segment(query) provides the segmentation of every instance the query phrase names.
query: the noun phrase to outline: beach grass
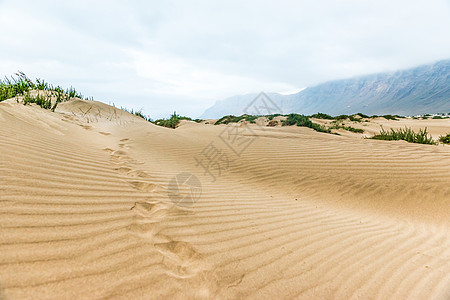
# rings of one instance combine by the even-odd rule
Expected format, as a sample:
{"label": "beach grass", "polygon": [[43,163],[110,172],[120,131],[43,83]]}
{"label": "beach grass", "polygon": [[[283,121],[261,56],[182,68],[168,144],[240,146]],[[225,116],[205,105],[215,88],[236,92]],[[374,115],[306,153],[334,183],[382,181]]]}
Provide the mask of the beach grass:
{"label": "beach grass", "polygon": [[391,129],[387,131],[382,128],[379,134],[376,135],[370,138],[372,139],[381,140],[404,140],[413,143],[428,144],[432,145],[436,144],[428,133],[427,128],[418,130],[420,132],[415,132],[410,128],[404,127],[406,128],[395,129]]}
{"label": "beach grass", "polygon": [[[58,103],[65,101],[67,101],[72,98],[76,98],[83,99],[83,95],[81,93],[77,92],[75,88],[71,87],[65,90],[59,86],[54,86],[38,78],[34,82],[30,79],[22,72],[18,71],[16,74],[9,77],[6,77],[2,80],[0,80],[0,102],[9,99],[19,96],[23,96],[23,104],[26,105],[34,103],[40,106],[41,108],[55,110]],[[42,94],[38,92],[34,97],[30,92],[33,91],[47,91],[47,93]],[[56,98],[52,106],[52,98]]]}
{"label": "beach grass", "polygon": [[331,130],[324,126],[319,124],[314,123],[310,120],[308,116],[293,113],[286,116],[288,117],[282,123],[283,126],[287,126],[296,125],[298,126],[311,128],[318,132],[331,133]]}
{"label": "beach grass", "polygon": [[439,141],[442,143],[446,144],[450,144],[450,133],[445,134],[447,135],[441,136],[439,137]]}

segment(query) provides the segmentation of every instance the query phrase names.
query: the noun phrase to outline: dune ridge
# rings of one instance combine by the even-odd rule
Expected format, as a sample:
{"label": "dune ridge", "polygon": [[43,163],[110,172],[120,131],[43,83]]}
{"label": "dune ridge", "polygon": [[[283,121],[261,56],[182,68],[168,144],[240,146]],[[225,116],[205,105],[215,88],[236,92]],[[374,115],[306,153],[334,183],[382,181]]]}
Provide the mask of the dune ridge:
{"label": "dune ridge", "polygon": [[[254,138],[252,143],[239,157],[219,139],[225,127],[186,122],[176,130],[158,127],[102,103],[78,100],[61,103],[55,113],[15,103],[0,103],[0,185],[0,296],[6,299],[51,299],[74,298],[96,299],[133,298],[142,299],[183,298],[252,299],[286,298],[309,299],[450,299],[450,197],[450,147],[367,140],[319,133],[306,128],[263,128],[253,125],[251,133],[236,133],[242,138]],[[168,181],[181,172],[189,172],[198,177],[202,185],[202,194],[193,207],[174,206],[167,193]],[[228,156],[229,164],[214,181],[194,159],[211,143]]]}

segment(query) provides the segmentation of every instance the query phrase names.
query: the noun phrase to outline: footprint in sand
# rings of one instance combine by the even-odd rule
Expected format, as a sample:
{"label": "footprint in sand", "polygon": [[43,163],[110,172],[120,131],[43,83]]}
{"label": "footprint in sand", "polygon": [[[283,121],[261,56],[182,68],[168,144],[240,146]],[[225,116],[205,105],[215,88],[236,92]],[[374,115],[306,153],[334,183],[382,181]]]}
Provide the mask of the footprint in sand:
{"label": "footprint in sand", "polygon": [[194,276],[201,272],[206,270],[203,263],[201,254],[196,251],[192,245],[186,242],[175,240],[169,236],[162,233],[167,226],[165,220],[169,214],[178,210],[178,208],[172,204],[157,202],[136,202],[131,209],[134,213],[133,222],[128,226],[128,230],[135,236],[144,239],[153,244],[158,251],[163,256],[162,263],[166,266],[168,275],[180,278],[189,278]]}
{"label": "footprint in sand", "polygon": [[155,190],[157,186],[157,185],[154,184],[149,182],[141,181],[128,181],[129,184],[134,188],[140,191],[147,192],[151,192]]}
{"label": "footprint in sand", "polygon": [[161,203],[143,202],[136,202],[131,209],[134,213],[133,222],[128,226],[128,230],[135,235],[141,238],[143,238],[151,243],[163,242],[168,241],[168,237],[164,235],[160,234],[160,232],[163,228],[163,220],[167,217],[169,210],[167,206]]}
{"label": "footprint in sand", "polygon": [[128,156],[126,152],[122,150],[117,150],[111,153],[111,160],[115,163],[121,165],[127,165],[127,164],[131,165],[135,165],[144,164],[134,160],[134,159]]}
{"label": "footprint in sand", "polygon": [[136,202],[130,209],[134,212],[136,222],[141,224],[146,223],[153,223],[161,221],[168,215],[171,208],[169,205],[161,202],[151,202],[148,201],[144,202]]}
{"label": "footprint in sand", "polygon": [[131,170],[131,168],[127,174],[127,175],[132,178],[149,178],[152,177],[145,172],[141,170]]}
{"label": "footprint in sand", "polygon": [[114,169],[114,170],[121,174],[126,175],[132,170],[131,168],[123,166],[119,167]]}
{"label": "footprint in sand", "polygon": [[192,246],[192,245],[186,242],[180,241],[171,240],[171,241],[163,243],[158,243],[154,245],[161,250],[160,251],[167,255],[172,257],[175,259],[179,259],[183,261],[190,261],[200,259],[200,255]]}
{"label": "footprint in sand", "polygon": [[122,163],[127,161],[131,161],[131,159],[126,153],[126,152],[119,150],[117,150],[111,153],[111,158],[114,162],[118,163]]}
{"label": "footprint in sand", "polygon": [[[166,216],[168,211],[172,207],[167,204],[159,202],[151,202],[148,201],[144,202],[136,202],[132,208],[130,209],[133,210],[135,214],[145,218],[153,217],[156,215],[162,215]],[[165,212],[163,214],[159,213],[161,212]]]}
{"label": "footprint in sand", "polygon": [[200,272],[202,272],[206,270],[203,260],[202,255],[196,251],[192,245],[186,242],[182,241],[171,240],[169,241],[160,243],[156,243],[155,246],[158,250],[164,257],[163,264],[168,268],[167,273],[172,276],[179,278],[188,278],[196,276]]}
{"label": "footprint in sand", "polygon": [[164,228],[162,225],[161,220],[147,220],[136,218],[127,228],[131,234],[152,244],[166,242],[170,240],[167,236],[163,235],[161,232]]}
{"label": "footprint in sand", "polygon": [[114,150],[107,148],[103,150],[111,153],[111,160],[115,163],[119,165],[115,170],[119,173],[125,176],[124,180],[128,182],[134,189],[144,192],[157,192],[158,189],[161,193],[163,189],[159,186],[150,181],[151,177],[150,175],[143,171],[138,169],[133,169],[128,166],[128,164],[138,164],[130,158],[125,151],[121,150]]}
{"label": "footprint in sand", "polygon": [[[189,278],[195,276],[200,272],[205,271],[201,256],[189,243],[175,240],[161,232],[168,226],[166,221],[169,214],[184,213],[172,203],[154,202],[147,202],[137,202],[129,209],[133,211],[133,218],[132,222],[127,228],[130,233],[151,243],[156,247],[163,257],[162,263],[166,266],[168,275],[180,278]],[[132,160],[125,151],[106,148],[105,150],[111,154],[111,159],[116,163],[120,165],[115,170],[126,177],[126,181],[135,189],[144,192],[150,192],[155,195],[159,193],[162,188],[148,180],[152,177],[142,170],[130,168],[127,164]],[[122,142],[127,141],[125,138]]]}

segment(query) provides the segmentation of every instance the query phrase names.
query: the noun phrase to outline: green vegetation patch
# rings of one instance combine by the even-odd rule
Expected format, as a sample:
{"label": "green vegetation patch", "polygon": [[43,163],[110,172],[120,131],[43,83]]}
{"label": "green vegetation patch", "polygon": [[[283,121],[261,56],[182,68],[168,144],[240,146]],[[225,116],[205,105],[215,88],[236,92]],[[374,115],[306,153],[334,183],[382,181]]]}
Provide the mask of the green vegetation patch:
{"label": "green vegetation patch", "polygon": [[318,132],[331,133],[331,130],[326,127],[319,124],[314,123],[310,120],[308,116],[295,114],[296,113],[294,113],[287,115],[287,118],[282,123],[283,126],[297,125],[298,126],[311,128]]}
{"label": "green vegetation patch", "polygon": [[257,116],[244,114],[240,116],[228,115],[221,118],[214,123],[214,125],[227,124],[232,123],[236,123],[242,120],[248,121],[248,122],[252,123],[256,123],[256,119],[260,117],[261,116]]}
{"label": "green vegetation patch", "polygon": [[333,129],[341,129],[352,132],[357,133],[364,133],[364,130],[362,129],[356,128],[349,126],[345,126],[337,124],[330,127],[328,128]]}
{"label": "green vegetation patch", "polygon": [[18,95],[22,95],[26,92],[33,88],[33,83],[27,79],[24,74],[23,77],[17,76],[18,77],[11,76],[11,78],[5,77],[5,79],[0,81],[0,101],[3,101],[7,99],[13,98]]}
{"label": "green vegetation patch", "polygon": [[357,122],[361,122],[361,118],[356,117],[356,115],[341,115],[334,117],[334,120],[338,120],[337,121],[341,120],[345,120],[349,119],[350,121]]}
{"label": "green vegetation patch", "polygon": [[369,118],[371,117],[362,113],[358,113],[355,115],[358,115],[362,118]]}
{"label": "green vegetation patch", "polygon": [[327,114],[318,112],[319,113],[314,114],[309,117],[319,119],[325,119],[332,120],[335,118]]}
{"label": "green vegetation patch", "polygon": [[439,139],[440,142],[446,144],[450,144],[450,133],[446,133],[448,134],[444,136],[440,136]]}
{"label": "green vegetation patch", "polygon": [[388,120],[398,120],[399,118],[403,118],[402,116],[396,115],[383,115],[382,117]]}
{"label": "green vegetation patch", "polygon": [[39,94],[35,96],[31,96],[29,92],[27,92],[24,97],[23,100],[23,104],[26,105],[31,104],[29,103],[34,103],[45,109],[51,109],[53,110],[53,112],[56,107],[57,103],[56,102],[54,106],[52,106],[51,96],[49,95],[48,94],[45,98],[44,96]]}
{"label": "green vegetation patch", "polygon": [[[34,82],[27,77],[24,73],[19,71],[14,75],[6,78],[4,80],[0,80],[0,102],[18,96],[24,96],[23,101],[24,105],[34,103],[45,109],[51,109],[54,111],[58,103],[69,100],[71,98],[78,98],[83,99],[83,95],[79,93],[72,87],[65,90],[59,86],[54,87],[41,79],[36,79]],[[45,91],[49,92],[42,95],[39,92],[35,97],[30,94],[30,90]],[[51,97],[56,97],[56,102],[52,105]]]}
{"label": "green vegetation patch", "polygon": [[412,129],[405,127],[404,129],[400,128],[401,129],[392,129],[389,131],[381,130],[380,133],[370,138],[372,139],[381,140],[404,140],[408,142],[415,143],[425,144],[429,144],[433,145],[436,144],[428,133],[427,128],[421,129],[416,134]]}
{"label": "green vegetation patch", "polygon": [[150,120],[152,119],[146,119],[156,125],[169,128],[175,129],[179,124],[181,120],[185,120],[192,121],[199,123],[203,121],[202,119],[191,119],[193,118],[177,115],[175,111],[171,116],[170,118],[166,119],[158,119],[153,122]]}
{"label": "green vegetation patch", "polygon": [[155,120],[154,124],[156,125],[174,129],[177,127],[180,122],[181,118],[182,120],[181,116],[177,115],[175,111],[171,116],[170,118],[166,119],[161,119]]}

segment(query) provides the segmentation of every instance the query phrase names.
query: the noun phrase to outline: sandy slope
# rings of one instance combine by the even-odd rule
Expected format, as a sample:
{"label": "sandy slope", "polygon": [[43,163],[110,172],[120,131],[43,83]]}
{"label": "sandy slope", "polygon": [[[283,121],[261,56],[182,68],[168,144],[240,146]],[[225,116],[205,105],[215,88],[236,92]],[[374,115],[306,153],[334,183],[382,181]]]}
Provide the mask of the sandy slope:
{"label": "sandy slope", "polygon": [[[241,127],[231,132],[229,127],[187,123],[175,130],[161,128],[103,104],[95,102],[76,101],[61,104],[56,113],[14,103],[0,103],[0,298],[13,299],[197,298],[316,299],[450,299],[450,147],[366,140],[357,135],[348,137],[318,133],[306,128],[279,128]],[[167,196],[168,181],[181,172],[189,172],[197,176],[202,185],[202,195],[192,208],[175,206]],[[196,161],[211,146],[222,152],[221,168],[212,170],[216,181]],[[435,135],[450,131],[450,121],[430,120],[428,126]],[[235,136],[241,144],[252,142],[238,157],[227,145]]]}

